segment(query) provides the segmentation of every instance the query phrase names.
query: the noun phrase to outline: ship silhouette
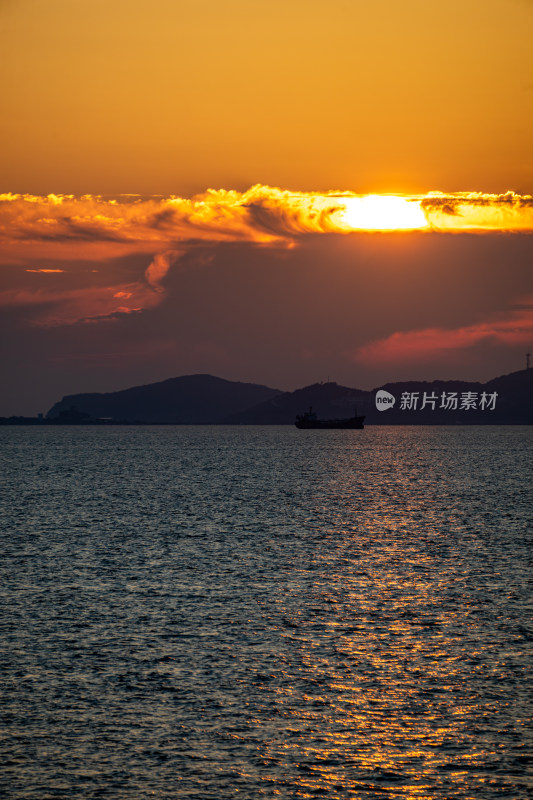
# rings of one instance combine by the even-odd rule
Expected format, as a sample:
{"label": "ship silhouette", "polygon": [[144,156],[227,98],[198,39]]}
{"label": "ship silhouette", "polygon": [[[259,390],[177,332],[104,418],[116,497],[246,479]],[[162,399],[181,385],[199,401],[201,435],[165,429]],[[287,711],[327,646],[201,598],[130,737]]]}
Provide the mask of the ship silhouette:
{"label": "ship silhouette", "polygon": [[308,411],[301,415],[296,416],[295,424],[297,428],[302,429],[364,429],[364,424],[365,416],[358,416],[356,409],[353,417],[342,419],[335,419],[323,420],[319,419],[311,406]]}

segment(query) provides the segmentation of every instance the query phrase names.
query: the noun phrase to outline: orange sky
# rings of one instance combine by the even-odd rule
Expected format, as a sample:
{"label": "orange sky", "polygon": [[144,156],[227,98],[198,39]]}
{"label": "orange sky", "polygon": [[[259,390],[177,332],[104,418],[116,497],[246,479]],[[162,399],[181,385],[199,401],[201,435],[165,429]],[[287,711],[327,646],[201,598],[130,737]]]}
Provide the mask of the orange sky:
{"label": "orange sky", "polygon": [[528,0],[450,0],[445,5],[419,0],[329,0],[202,0],[0,0],[2,124],[0,130],[0,340],[3,387],[0,414],[45,412],[63,393],[108,391],[200,371],[288,390],[326,378],[369,389],[391,380],[449,378],[484,380],[524,367],[524,354],[533,344],[533,47],[533,3]]}
{"label": "orange sky", "polygon": [[412,192],[469,190],[530,193],[533,182],[533,4],[527,0],[449,0],[444,4],[419,0],[329,0],[205,0],[197,3],[175,0],[0,0],[2,123],[0,134],[0,171],[5,191],[26,192],[192,194],[210,187],[244,189],[258,183],[309,191]]}

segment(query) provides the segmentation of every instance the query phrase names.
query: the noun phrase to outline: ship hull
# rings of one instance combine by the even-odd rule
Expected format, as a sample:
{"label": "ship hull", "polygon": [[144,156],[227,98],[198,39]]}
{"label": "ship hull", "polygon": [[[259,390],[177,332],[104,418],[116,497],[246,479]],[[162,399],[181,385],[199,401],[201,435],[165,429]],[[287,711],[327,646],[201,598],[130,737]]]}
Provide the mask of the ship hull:
{"label": "ship hull", "polygon": [[327,420],[321,420],[297,419],[295,423],[296,427],[300,429],[363,429],[365,416],[347,419]]}

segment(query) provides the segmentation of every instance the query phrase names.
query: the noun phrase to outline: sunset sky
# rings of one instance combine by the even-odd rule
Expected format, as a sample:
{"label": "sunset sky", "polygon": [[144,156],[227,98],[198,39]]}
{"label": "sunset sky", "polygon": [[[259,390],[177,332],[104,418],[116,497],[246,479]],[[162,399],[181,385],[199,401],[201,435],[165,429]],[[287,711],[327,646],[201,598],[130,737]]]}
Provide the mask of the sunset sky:
{"label": "sunset sky", "polygon": [[109,391],[185,374],[206,373],[289,390],[324,379],[368,390],[391,380],[449,378],[484,380],[523,368],[533,341],[533,6],[531,0],[450,0],[446,4],[411,1],[238,0],[191,2],[177,0],[0,0],[2,123],[0,127],[0,232],[2,384],[0,415],[43,413],[65,393]]}

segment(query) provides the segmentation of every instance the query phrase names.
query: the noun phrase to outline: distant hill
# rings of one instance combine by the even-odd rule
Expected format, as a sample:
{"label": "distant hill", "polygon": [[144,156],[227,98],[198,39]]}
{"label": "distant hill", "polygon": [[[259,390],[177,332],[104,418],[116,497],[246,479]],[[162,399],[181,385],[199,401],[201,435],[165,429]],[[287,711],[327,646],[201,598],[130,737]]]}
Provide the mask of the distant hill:
{"label": "distant hill", "polygon": [[[533,424],[533,369],[521,371],[498,377],[484,384],[473,382],[451,381],[415,382],[399,382],[386,384],[378,388],[389,392],[397,399],[393,408],[385,411],[378,411],[375,406],[376,389],[372,394],[372,405],[368,415],[368,422],[380,424],[443,424],[453,425],[472,424]],[[416,408],[401,408],[403,395],[415,395],[417,400]],[[455,401],[449,397],[455,393],[457,400],[457,408],[453,408]],[[434,395],[438,399],[434,402],[430,402]],[[467,400],[470,392],[471,405]],[[426,397],[426,406],[422,409]]]}
{"label": "distant hill", "polygon": [[[456,425],[471,424],[533,424],[533,368],[498,377],[486,383],[455,381],[412,381],[389,383],[368,391],[342,386],[333,382],[313,384],[292,392],[282,392],[262,385],[234,382],[208,375],[192,375],[173,378],[162,382],[106,394],[98,393],[67,395],[47,413],[47,420],[62,423],[85,423],[85,417],[127,422],[190,424],[251,424],[274,425],[293,424],[296,416],[312,407],[320,418],[342,418],[364,413],[367,425],[438,424]],[[383,411],[376,409],[376,393],[383,389],[395,398],[394,404]]]}
{"label": "distant hill", "polygon": [[295,391],[279,394],[252,408],[229,416],[222,421],[228,424],[293,424],[296,416],[312,407],[318,412],[321,418],[343,418],[353,416],[356,408],[359,413],[363,413],[363,406],[367,406],[370,392],[341,386],[333,382],[317,383]]}
{"label": "distant hill", "polygon": [[280,391],[265,386],[247,383],[233,382],[209,375],[198,374],[173,378],[161,382],[109,393],[94,393],[67,395],[50,409],[46,419],[56,418],[72,409],[81,414],[87,414],[93,418],[110,418],[116,420],[132,422],[191,424],[216,423],[229,415],[236,414],[276,396]]}
{"label": "distant hill", "polygon": [[[296,416],[312,407],[320,418],[339,418],[353,416],[355,406],[358,414],[366,415],[365,424],[395,425],[408,424],[446,424],[450,425],[471,424],[533,424],[533,368],[493,379],[486,384],[460,381],[406,382],[387,383],[371,391],[358,390],[333,383],[314,384],[291,393],[280,394],[240,413],[231,415],[223,421],[229,424],[292,424]],[[384,411],[377,410],[375,400],[378,389],[383,389],[393,395],[395,400],[394,406]],[[405,394],[411,399],[411,408],[405,407],[407,403],[401,399]],[[471,401],[469,409],[460,408],[468,396]],[[491,410],[489,396],[495,392],[494,409]],[[455,392],[457,409],[453,398]],[[482,402],[483,392],[486,396]]]}

